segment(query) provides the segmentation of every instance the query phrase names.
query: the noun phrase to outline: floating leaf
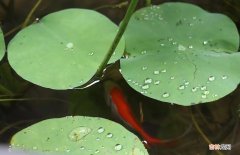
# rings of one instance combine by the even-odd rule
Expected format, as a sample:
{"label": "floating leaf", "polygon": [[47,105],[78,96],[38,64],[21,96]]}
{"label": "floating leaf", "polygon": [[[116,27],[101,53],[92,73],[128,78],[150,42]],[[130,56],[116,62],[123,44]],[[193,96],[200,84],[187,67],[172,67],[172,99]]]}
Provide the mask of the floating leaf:
{"label": "floating leaf", "polygon": [[1,28],[0,31],[0,59],[1,61],[5,53],[5,45],[4,38]]}
{"label": "floating leaf", "polygon": [[[82,85],[91,79],[100,65],[114,38],[117,32],[118,28],[117,26],[104,16],[94,11],[83,9],[69,9],[50,14],[45,17],[38,22],[22,30],[13,38],[8,47],[8,55],[9,63],[20,76],[29,81],[40,86],[55,89],[70,89]],[[113,56],[110,62],[113,62],[121,57],[124,50],[124,41],[122,39]]]}
{"label": "floating leaf", "polygon": [[134,155],[134,152],[138,152],[138,155],[146,155],[148,154],[142,143],[135,135],[128,131],[120,125],[116,123],[102,118],[86,117],[77,116],[75,117],[68,117],[55,119],[51,119],[43,121],[26,128],[19,132],[12,138],[11,143],[12,148],[17,149],[23,149],[27,151],[33,151],[47,153],[67,154],[72,155],[80,154],[82,155],[97,154],[102,155],[111,154],[116,155],[114,154],[124,155],[122,154],[130,155]]}
{"label": "floating leaf", "polygon": [[183,3],[166,3],[162,5],[147,7],[136,12],[132,17],[125,34],[126,44],[126,50],[129,54],[129,59],[121,59],[121,68],[123,76],[131,87],[147,96],[161,101],[183,105],[189,105],[213,101],[218,99],[232,92],[238,86],[240,79],[240,70],[239,72],[240,55],[237,51],[239,44],[239,36],[235,24],[227,17],[220,14],[212,14],[205,11],[194,5]]}

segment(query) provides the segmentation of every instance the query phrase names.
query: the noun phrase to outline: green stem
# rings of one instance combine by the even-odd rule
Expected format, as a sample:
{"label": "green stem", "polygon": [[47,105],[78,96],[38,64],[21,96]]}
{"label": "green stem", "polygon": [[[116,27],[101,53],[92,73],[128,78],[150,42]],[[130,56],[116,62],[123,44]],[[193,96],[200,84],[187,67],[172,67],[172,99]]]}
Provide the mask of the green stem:
{"label": "green stem", "polygon": [[12,91],[11,91],[2,85],[0,83],[0,92],[1,92],[7,95],[12,96],[13,95]]}
{"label": "green stem", "polygon": [[137,6],[138,0],[132,0],[129,6],[125,16],[121,24],[120,25],[119,30],[113,41],[113,42],[110,47],[104,59],[100,65],[97,71],[96,75],[97,77],[102,74],[103,71],[105,67],[110,59],[116,48],[123,34],[124,33],[129,21],[131,16],[135,10],[136,6]]}
{"label": "green stem", "polygon": [[146,6],[150,6],[151,4],[151,0],[146,0]]}
{"label": "green stem", "polygon": [[26,27],[28,24],[33,14],[41,3],[42,1],[43,0],[38,0],[37,2],[31,10],[24,22],[22,26],[22,28]]}
{"label": "green stem", "polygon": [[113,5],[109,4],[111,5],[106,5],[100,6],[94,9],[94,10],[98,10],[108,8],[122,8],[128,5],[128,1],[124,1],[126,2],[121,2],[117,4],[111,4]]}

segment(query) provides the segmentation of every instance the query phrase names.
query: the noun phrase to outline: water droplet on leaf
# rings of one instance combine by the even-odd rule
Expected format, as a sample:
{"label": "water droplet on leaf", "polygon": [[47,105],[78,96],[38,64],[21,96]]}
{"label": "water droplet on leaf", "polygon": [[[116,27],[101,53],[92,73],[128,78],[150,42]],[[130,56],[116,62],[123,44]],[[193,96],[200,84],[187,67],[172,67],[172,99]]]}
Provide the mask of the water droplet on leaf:
{"label": "water droplet on leaf", "polygon": [[164,92],[162,96],[165,98],[169,97],[170,95],[170,94],[165,92],[165,94]]}
{"label": "water droplet on leaf", "polygon": [[214,81],[215,79],[215,77],[213,76],[211,76],[207,79],[210,81]]}
{"label": "water droplet on leaf", "polygon": [[116,144],[114,148],[116,151],[120,151],[122,149],[122,145],[118,144]]}
{"label": "water droplet on leaf", "polygon": [[70,132],[69,137],[69,138],[71,141],[75,141],[75,142],[80,140],[90,133],[91,131],[91,129],[87,127],[79,127],[74,129]]}
{"label": "water droplet on leaf", "polygon": [[102,133],[106,130],[102,127],[101,127],[100,128],[99,127],[97,131],[98,133]]}

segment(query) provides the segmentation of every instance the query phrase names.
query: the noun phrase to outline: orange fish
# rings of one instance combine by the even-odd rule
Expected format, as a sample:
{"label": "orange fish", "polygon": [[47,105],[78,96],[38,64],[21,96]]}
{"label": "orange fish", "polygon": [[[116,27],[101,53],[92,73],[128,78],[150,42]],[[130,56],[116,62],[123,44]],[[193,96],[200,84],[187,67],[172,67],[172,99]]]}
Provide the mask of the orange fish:
{"label": "orange fish", "polygon": [[115,87],[113,86],[110,90],[110,94],[112,102],[113,103],[115,107],[117,112],[124,121],[131,126],[134,130],[140,134],[143,139],[144,139],[147,146],[153,146],[160,145],[169,147],[175,145],[175,142],[171,140],[161,140],[158,138],[153,137],[146,132],[144,130],[140,124],[134,116],[133,113],[126,100],[121,89],[115,86]]}

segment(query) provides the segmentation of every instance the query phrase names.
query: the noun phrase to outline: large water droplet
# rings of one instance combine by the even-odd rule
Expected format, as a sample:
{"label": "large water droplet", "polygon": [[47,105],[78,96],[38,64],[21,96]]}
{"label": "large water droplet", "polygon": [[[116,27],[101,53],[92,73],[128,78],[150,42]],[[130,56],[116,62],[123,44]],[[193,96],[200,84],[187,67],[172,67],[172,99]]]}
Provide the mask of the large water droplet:
{"label": "large water droplet", "polygon": [[169,93],[165,92],[165,94],[164,92],[162,96],[165,98],[169,97],[171,95]]}
{"label": "large water droplet", "polygon": [[150,78],[146,78],[144,82],[146,84],[151,84],[152,83],[152,79]]}
{"label": "large water droplet", "polygon": [[120,151],[122,149],[122,145],[120,144],[116,144],[114,148],[116,151]]}
{"label": "large water droplet", "polygon": [[213,76],[211,76],[207,79],[210,81],[214,81],[215,79],[215,77]]}
{"label": "large water droplet", "polygon": [[80,140],[91,132],[91,129],[87,127],[79,127],[74,129],[70,132],[69,137],[69,139],[72,141],[79,141]]}
{"label": "large water droplet", "polygon": [[99,127],[97,131],[98,133],[102,133],[106,130],[102,127]]}

